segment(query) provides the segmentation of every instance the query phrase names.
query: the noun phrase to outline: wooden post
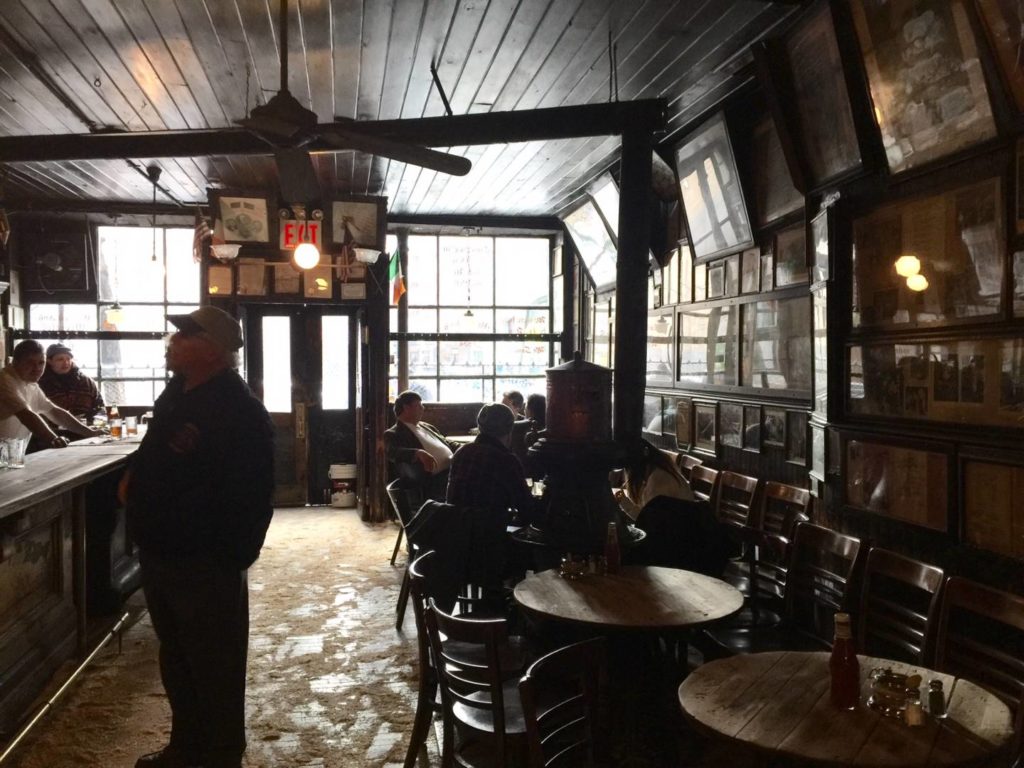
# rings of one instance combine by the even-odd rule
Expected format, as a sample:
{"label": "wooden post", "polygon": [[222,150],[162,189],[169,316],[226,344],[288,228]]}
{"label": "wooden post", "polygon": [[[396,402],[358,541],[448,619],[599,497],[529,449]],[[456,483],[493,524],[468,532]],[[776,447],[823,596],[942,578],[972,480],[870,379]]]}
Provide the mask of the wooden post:
{"label": "wooden post", "polygon": [[647,289],[649,266],[651,211],[648,197],[651,190],[653,137],[649,124],[626,128],[622,136],[618,255],[616,273],[616,292],[614,374],[614,440],[622,446],[630,446],[641,440],[646,363],[647,331]]}
{"label": "wooden post", "polygon": [[[409,386],[408,341],[404,339],[397,342],[398,366],[398,392],[405,391]],[[406,274],[408,266],[408,239],[409,229],[404,227],[397,230],[398,256],[403,276]],[[404,293],[399,302],[397,314],[397,333],[408,333],[408,295]],[[389,288],[385,286],[385,293],[390,299]]]}

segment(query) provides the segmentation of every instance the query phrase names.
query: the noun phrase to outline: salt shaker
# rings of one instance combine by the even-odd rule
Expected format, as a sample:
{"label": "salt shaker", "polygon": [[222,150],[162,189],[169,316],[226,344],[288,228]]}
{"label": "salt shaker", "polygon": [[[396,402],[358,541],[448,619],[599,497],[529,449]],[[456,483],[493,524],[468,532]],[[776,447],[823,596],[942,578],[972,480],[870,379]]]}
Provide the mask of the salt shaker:
{"label": "salt shaker", "polygon": [[906,707],[904,711],[904,719],[907,726],[920,726],[924,724],[924,716],[921,701],[919,688],[906,688]]}
{"label": "salt shaker", "polygon": [[938,679],[933,679],[929,681],[928,701],[928,710],[932,717],[937,718],[945,718],[947,715],[945,698],[942,680]]}

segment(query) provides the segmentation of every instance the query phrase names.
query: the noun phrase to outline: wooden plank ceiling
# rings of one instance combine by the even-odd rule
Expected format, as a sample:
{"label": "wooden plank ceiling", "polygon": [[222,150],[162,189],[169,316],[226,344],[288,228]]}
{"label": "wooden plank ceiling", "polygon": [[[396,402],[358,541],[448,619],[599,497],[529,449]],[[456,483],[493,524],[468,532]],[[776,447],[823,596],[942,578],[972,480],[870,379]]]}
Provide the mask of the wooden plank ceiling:
{"label": "wooden plank ceiling", "polygon": [[[433,60],[455,114],[599,103],[610,100],[609,36],[615,51],[619,100],[665,97],[669,105],[669,144],[691,121],[749,78],[748,44],[769,32],[794,9],[792,4],[747,0],[311,0],[291,0],[289,28],[290,91],[323,122],[442,116],[444,107],[429,71]],[[278,0],[3,0],[0,4],[0,136],[230,127],[279,88]],[[313,156],[322,188],[330,194],[386,194],[392,213],[542,215],[558,212],[594,177],[614,164],[618,154],[617,138],[597,138],[451,148],[474,162],[469,175],[454,177],[352,150]],[[7,201],[41,200],[56,206],[93,201],[151,201],[152,188],[143,171],[149,159],[12,162],[0,155],[5,174],[0,194]],[[274,190],[277,170],[269,155],[157,159],[163,171],[158,202],[205,203],[207,187]]]}

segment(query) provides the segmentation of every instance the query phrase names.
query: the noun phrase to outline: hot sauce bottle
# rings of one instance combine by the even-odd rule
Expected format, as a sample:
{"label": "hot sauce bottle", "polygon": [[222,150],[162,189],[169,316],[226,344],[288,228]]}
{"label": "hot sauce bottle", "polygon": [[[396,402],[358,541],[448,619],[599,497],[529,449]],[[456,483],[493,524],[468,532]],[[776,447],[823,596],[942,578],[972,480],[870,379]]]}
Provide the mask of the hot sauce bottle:
{"label": "hot sauce bottle", "polygon": [[606,572],[613,574],[618,572],[621,563],[621,559],[617,527],[616,522],[609,522],[607,528],[604,553],[606,564]]}
{"label": "hot sauce bottle", "polygon": [[859,664],[853,642],[849,614],[838,612],[835,616],[835,637],[829,662],[830,676],[830,700],[834,707],[848,710],[856,708],[859,702],[860,675]]}

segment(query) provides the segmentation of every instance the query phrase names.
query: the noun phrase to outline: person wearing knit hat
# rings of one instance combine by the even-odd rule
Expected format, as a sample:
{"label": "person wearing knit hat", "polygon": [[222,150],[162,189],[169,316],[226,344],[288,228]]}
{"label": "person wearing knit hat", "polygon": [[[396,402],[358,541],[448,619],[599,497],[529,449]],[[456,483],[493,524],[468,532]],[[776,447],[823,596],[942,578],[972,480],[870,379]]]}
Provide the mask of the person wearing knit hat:
{"label": "person wearing knit hat", "polygon": [[38,383],[42,390],[51,401],[77,417],[91,418],[104,408],[104,402],[96,382],[80,370],[74,362],[74,358],[71,348],[59,342],[48,345],[46,352],[47,368]]}

